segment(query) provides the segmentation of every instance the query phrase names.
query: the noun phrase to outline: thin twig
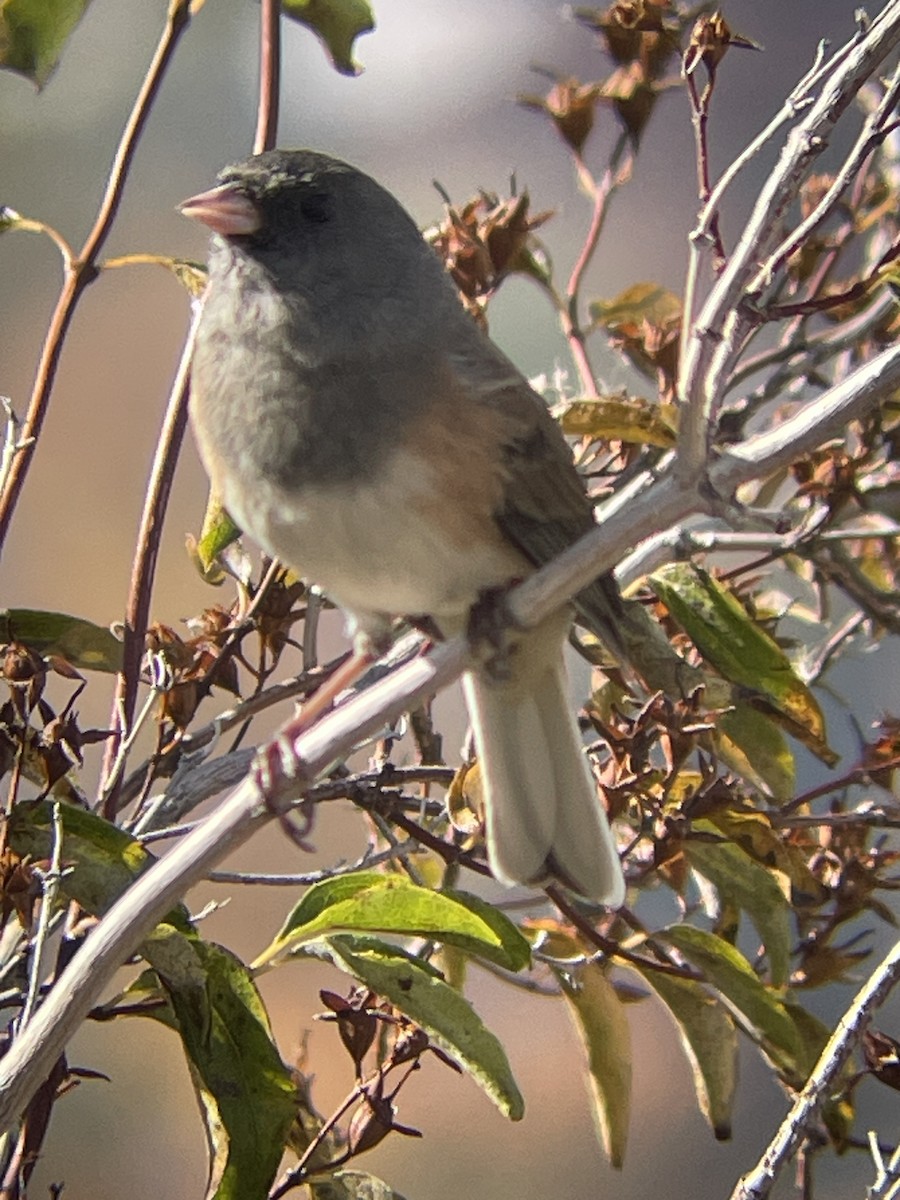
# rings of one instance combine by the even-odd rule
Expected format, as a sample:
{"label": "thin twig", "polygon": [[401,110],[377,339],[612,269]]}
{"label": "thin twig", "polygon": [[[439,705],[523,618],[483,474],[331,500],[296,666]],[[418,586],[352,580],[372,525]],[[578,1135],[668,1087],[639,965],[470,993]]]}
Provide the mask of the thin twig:
{"label": "thin twig", "polygon": [[810,286],[808,299],[766,305],[765,314],[767,320],[779,320],[791,317],[803,317],[831,311],[840,306],[860,300],[876,286],[880,273],[900,255],[900,236],[898,236],[874,265],[866,271],[866,275],[838,292],[818,293],[819,281],[813,281]]}
{"label": "thin twig", "polygon": [[367,870],[419,850],[421,846],[417,839],[411,838],[374,853],[366,852],[354,863],[343,863],[313,872],[277,874],[273,873],[256,873],[232,871],[211,871],[207,877],[208,882],[257,886],[282,887],[305,887],[353,873]]}
{"label": "thin twig", "polygon": [[893,813],[882,807],[877,807],[835,813],[831,812],[811,815],[798,815],[783,817],[778,814],[773,814],[771,820],[774,828],[783,829],[823,828],[831,829],[854,828],[862,826],[879,829],[884,828],[900,828],[900,810]]}
{"label": "thin twig", "polygon": [[595,253],[603,227],[611,197],[630,173],[630,158],[621,168],[620,163],[628,144],[627,135],[622,134],[613,148],[607,168],[599,180],[595,180],[580,156],[576,155],[576,164],[581,185],[592,200],[592,217],[587,234],[569,278],[564,301],[559,309],[561,324],[580,378],[582,390],[587,397],[599,396],[598,384],[594,371],[586,352],[584,331],[581,325],[579,312],[581,285],[586,271]]}
{"label": "thin twig", "polygon": [[[556,558],[554,572],[543,570],[528,578],[509,596],[508,605],[513,618],[525,628],[565,605],[569,596],[583,589],[603,570],[613,570],[626,551],[655,535],[661,523],[669,527],[706,508],[705,489],[687,487],[671,472],[632,498],[628,505],[609,511],[602,505],[597,512],[598,528]],[[821,445],[844,430],[846,425],[873,407],[900,379],[900,346],[891,346],[780,424],[748,439],[745,443],[730,447],[710,470],[710,487],[714,496],[731,496],[740,484],[787,468],[794,458]]]}
{"label": "thin twig", "polygon": [[[688,359],[688,345],[694,329],[694,313],[695,297],[700,269],[701,249],[710,243],[712,226],[725,193],[735,178],[762,150],[784,124],[797,118],[798,113],[813,102],[809,93],[824,68],[825,43],[820,41],[813,66],[801,80],[784,102],[783,106],[772,120],[731,163],[712,190],[701,212],[696,226],[690,234],[690,246],[682,321],[679,361],[681,365],[678,395],[686,402],[685,370]],[[827,66],[833,70],[836,59]]]}
{"label": "thin twig", "polygon": [[763,292],[799,247],[805,243],[827,218],[868,159],[873,149],[886,137],[893,127],[886,124],[888,117],[893,114],[900,96],[900,67],[898,65],[880,103],[866,118],[863,129],[825,193],[813,210],[781,243],[760,268],[747,287],[747,295],[754,296]]}
{"label": "thin twig", "polygon": [[825,73],[820,94],[802,121],[787,136],[778,164],[763,185],[747,225],[726,266],[693,325],[680,372],[679,395],[685,407],[682,415],[676,468],[679,480],[687,484],[703,473],[707,462],[710,419],[727,387],[730,373],[754,319],[741,304],[749,283],[757,273],[760,258],[769,253],[783,219],[811,165],[827,145],[830,132],[861,87],[900,42],[900,0],[891,0],[841,59]]}
{"label": "thin twig", "polygon": [[280,0],[261,0],[260,11],[260,70],[257,124],[253,147],[254,155],[272,149],[276,145],[279,114],[280,84],[280,28],[281,6]]}
{"label": "thin twig", "polygon": [[690,968],[680,966],[655,958],[648,958],[631,951],[618,942],[601,934],[590,921],[586,919],[560,888],[556,884],[546,887],[546,894],[570,923],[575,926],[586,942],[608,957],[624,960],[641,969],[668,975],[678,978],[700,980],[701,976]]}
{"label": "thin twig", "polygon": [[[820,679],[829,663],[841,647],[846,643],[865,621],[865,615],[858,611],[849,615],[815,651],[808,660],[800,664],[799,675],[807,685],[812,685]],[[820,540],[824,540],[823,534]]]}
{"label": "thin twig", "polygon": [[96,261],[113,224],[139,139],[179,40],[187,28],[191,18],[191,0],[170,0],[165,27],[119,143],[97,216],[81,250],[65,274],[63,284],[52,315],[40,358],[27,414],[23,423],[21,448],[13,461],[0,498],[0,550],[5,542],[17,502],[22,490],[46,414],[65,338],[82,292],[97,275]]}
{"label": "thin twig", "polygon": [[898,941],[859,991],[824,1048],[806,1084],[796,1099],[784,1121],[755,1168],[741,1178],[732,1194],[731,1200],[766,1200],[781,1171],[800,1146],[810,1127],[819,1106],[829,1091],[875,1011],[886,999],[900,978],[900,941]]}
{"label": "thin twig", "polygon": [[[693,71],[683,71],[691,104],[695,133],[698,194],[702,210],[706,208],[711,194],[709,171],[708,122],[710,104],[714,90],[716,74],[713,67],[709,72],[708,82],[702,93],[698,92]],[[707,234],[714,251],[714,269],[717,274],[724,263],[726,255],[720,229],[718,208],[709,210],[707,225]]]}
{"label": "thin twig", "polygon": [[44,954],[61,878],[62,862],[63,827],[59,801],[51,800],[51,857],[49,867],[43,872],[41,902],[37,927],[31,950],[31,967],[26,995],[16,1032],[21,1032],[33,1015],[41,987]]}
{"label": "thin twig", "polygon": [[124,622],[123,666],[118,675],[111,720],[116,735],[107,741],[100,790],[104,815],[111,819],[118,810],[118,774],[123,764],[118,753],[119,742],[127,736],[132,723],[148,625],[153,584],[165,513],[173,484],[176,465],[187,427],[189,375],[197,322],[196,315],[186,339],[170,395],[152,466],[138,534]]}
{"label": "thin twig", "polygon": [[[267,709],[291,699],[299,700],[317,689],[337,669],[347,660],[349,654],[344,654],[325,665],[274,684],[220,713],[211,721],[193,731],[185,733],[180,739],[174,739],[156,756],[153,764],[156,780],[173,775],[184,759],[211,745],[226,733]],[[137,798],[151,764],[148,760],[135,768],[121,786],[119,801],[119,810]]]}
{"label": "thin twig", "polygon": [[18,232],[26,232],[35,233],[48,237],[54,244],[59,252],[62,259],[64,270],[71,269],[75,256],[74,251],[64,236],[50,224],[37,219],[23,217],[7,208],[0,208],[0,214],[7,220],[13,220],[11,228]]}

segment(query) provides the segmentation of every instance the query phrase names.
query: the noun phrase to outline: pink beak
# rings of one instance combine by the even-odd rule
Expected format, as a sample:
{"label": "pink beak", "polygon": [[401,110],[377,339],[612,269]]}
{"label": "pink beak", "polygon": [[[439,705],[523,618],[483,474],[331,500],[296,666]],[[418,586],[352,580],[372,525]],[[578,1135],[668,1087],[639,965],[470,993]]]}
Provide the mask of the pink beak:
{"label": "pink beak", "polygon": [[258,231],[262,225],[262,217],[256,205],[234,184],[225,184],[187,199],[177,207],[182,214],[205,224],[213,231],[223,236],[235,236],[248,235]]}

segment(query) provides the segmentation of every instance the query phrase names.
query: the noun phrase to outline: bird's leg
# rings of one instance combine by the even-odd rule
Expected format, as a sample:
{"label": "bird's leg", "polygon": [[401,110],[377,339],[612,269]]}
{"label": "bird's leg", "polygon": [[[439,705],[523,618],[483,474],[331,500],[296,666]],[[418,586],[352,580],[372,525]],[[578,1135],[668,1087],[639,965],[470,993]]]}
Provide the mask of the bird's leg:
{"label": "bird's leg", "polygon": [[467,635],[471,647],[483,670],[499,683],[511,676],[511,657],[515,650],[517,624],[508,605],[508,595],[511,584],[483,590],[469,612]]}
{"label": "bird's leg", "polygon": [[286,799],[281,793],[290,789],[298,774],[298,761],[294,745],[299,736],[310,728],[317,719],[330,709],[338,695],[352,686],[377,659],[376,647],[369,641],[358,640],[353,652],[311,696],[296,715],[281,728],[272,739],[260,748],[253,766],[254,779],[269,806],[279,812],[283,809]]}

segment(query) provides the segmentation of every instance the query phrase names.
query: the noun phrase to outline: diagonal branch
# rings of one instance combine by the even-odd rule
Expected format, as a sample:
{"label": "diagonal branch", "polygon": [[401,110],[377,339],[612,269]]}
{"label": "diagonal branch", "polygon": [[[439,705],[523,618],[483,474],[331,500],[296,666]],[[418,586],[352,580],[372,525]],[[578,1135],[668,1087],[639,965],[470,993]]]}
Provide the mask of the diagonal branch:
{"label": "diagonal branch", "polygon": [[781,1170],[798,1149],[822,1099],[846,1062],[868,1021],[900,980],[900,942],[897,942],[860,990],[826,1045],[807,1082],[757,1166],[740,1180],[732,1193],[731,1200],[765,1200],[769,1195]]}
{"label": "diagonal branch", "polygon": [[[130,887],[98,924],[68,966],[43,1005],[0,1062],[0,1129],[6,1128],[26,1104],[118,968],[186,891],[257,829],[287,808],[336,760],[346,756],[355,744],[454,681],[469,664],[469,648],[463,637],[438,645],[429,655],[407,663],[317,723],[293,743],[296,767],[291,791],[264,799],[251,776],[238,786],[215,811]],[[691,513],[705,510],[708,501],[698,488],[687,488],[670,473],[509,594],[514,618],[523,626],[536,624],[623,557],[631,547]],[[730,495],[739,484],[769,473],[791,457],[811,449],[872,407],[887,390],[900,384],[900,346],[892,346],[775,430],[759,435],[721,459],[711,473],[712,484],[723,495]]]}
{"label": "diagonal branch", "polygon": [[692,328],[681,373],[679,392],[683,407],[677,468],[679,478],[687,484],[702,473],[707,460],[710,417],[728,386],[729,374],[751,325],[752,317],[742,306],[747,287],[779,233],[784,215],[796,198],[801,183],[816,158],[826,148],[831,131],[864,83],[900,43],[900,0],[890,0],[865,33],[856,37],[850,51],[843,50],[824,78],[819,96],[802,120],[788,134],[777,165],[762,188],[742,236]]}

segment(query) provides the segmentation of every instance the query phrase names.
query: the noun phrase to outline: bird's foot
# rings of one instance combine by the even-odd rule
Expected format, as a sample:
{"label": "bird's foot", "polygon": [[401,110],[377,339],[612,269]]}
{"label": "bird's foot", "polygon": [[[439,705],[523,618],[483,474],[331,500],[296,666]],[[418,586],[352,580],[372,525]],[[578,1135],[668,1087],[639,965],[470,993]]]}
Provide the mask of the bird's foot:
{"label": "bird's foot", "polygon": [[316,690],[293,718],[280,729],[272,740],[262,746],[258,752],[252,770],[254,780],[270,810],[281,815],[296,798],[299,791],[312,781],[306,778],[304,765],[297,752],[296,742],[333,704],[336,697],[352,685],[374,661],[373,650],[357,648]]}
{"label": "bird's foot", "polygon": [[497,682],[504,682],[512,676],[512,657],[516,650],[518,625],[508,604],[509,585],[483,589],[469,612],[467,635],[474,654],[487,674]]}

